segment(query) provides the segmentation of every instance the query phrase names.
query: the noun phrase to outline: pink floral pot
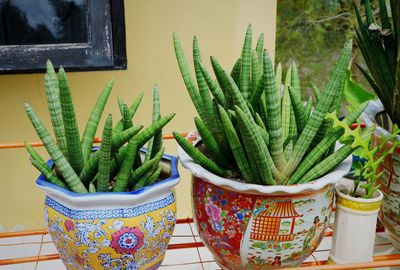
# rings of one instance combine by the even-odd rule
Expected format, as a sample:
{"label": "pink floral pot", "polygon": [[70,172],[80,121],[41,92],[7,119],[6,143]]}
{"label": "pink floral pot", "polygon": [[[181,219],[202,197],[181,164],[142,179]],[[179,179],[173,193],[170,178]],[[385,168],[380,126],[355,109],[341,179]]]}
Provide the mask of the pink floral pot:
{"label": "pink floral pot", "polygon": [[[191,170],[193,186],[192,192],[194,213],[194,219],[201,238],[213,255],[218,264],[224,269],[240,270],[245,269],[268,269],[299,266],[316,249],[325,235],[332,208],[334,196],[334,184],[340,180],[349,170],[351,166],[351,157],[347,158],[336,170],[311,183],[289,186],[264,186],[244,183],[219,177],[209,172],[194,162],[182,148],[178,148],[178,156],[184,167]],[[191,133],[188,139],[196,141],[200,140],[196,133]]]}
{"label": "pink floral pot", "polygon": [[[386,158],[379,168],[379,169],[383,174],[379,181],[380,189],[384,195],[384,197],[379,215],[380,220],[384,226],[391,242],[396,248],[400,249],[400,146],[394,152],[394,153],[386,157]],[[364,122],[369,126],[377,123],[382,126],[378,126],[374,134],[373,143],[377,144],[381,136],[390,134],[386,129],[391,129],[391,123],[388,117],[382,113],[384,111],[384,107],[380,101],[371,101],[362,117]],[[385,147],[390,148],[392,144],[388,142]],[[397,140],[400,140],[400,136],[397,136]]]}

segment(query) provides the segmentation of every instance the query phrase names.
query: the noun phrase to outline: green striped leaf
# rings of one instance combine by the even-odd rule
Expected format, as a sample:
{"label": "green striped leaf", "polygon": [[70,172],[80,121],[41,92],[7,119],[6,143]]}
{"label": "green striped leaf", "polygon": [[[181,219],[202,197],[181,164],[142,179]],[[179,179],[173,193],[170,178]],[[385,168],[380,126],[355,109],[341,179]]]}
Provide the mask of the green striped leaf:
{"label": "green striped leaf", "polygon": [[223,129],[226,137],[227,138],[234,157],[239,170],[243,177],[246,182],[253,183],[257,180],[253,175],[251,168],[244,149],[237,133],[232,123],[228,114],[222,106],[218,106],[219,111]]}
{"label": "green striped leaf", "polygon": [[[338,129],[333,132],[329,134],[323,139],[310,151],[297,168],[294,173],[290,178],[288,184],[293,184],[301,180],[301,179],[320,159],[335,143],[339,138],[343,135],[344,131],[343,129]],[[366,102],[361,105],[355,110],[350,113],[346,118],[347,124],[349,125],[355,122],[361,114],[365,109],[368,103]]]}
{"label": "green striped leaf", "polygon": [[51,62],[48,60],[46,65],[45,84],[46,93],[47,101],[50,117],[52,124],[55,137],[59,147],[63,154],[67,157],[67,144],[65,136],[64,121],[63,123],[61,108],[59,92],[59,86],[58,79],[53,66]]}
{"label": "green striped leaf", "polygon": [[129,187],[130,187],[134,186],[137,181],[147,172],[155,166],[157,167],[162,158],[163,154],[164,154],[165,148],[163,148],[151,159],[146,161],[139,167],[134,170],[131,174],[129,178]]}
{"label": "green striped leaf", "polygon": [[264,49],[264,33],[261,33],[257,41],[256,47],[256,51],[258,56],[258,58],[260,62],[260,69],[263,70],[263,62],[262,60],[264,56],[263,57]]}
{"label": "green striped leaf", "polygon": [[355,149],[353,149],[351,145],[344,145],[338,150],[320,162],[309,171],[308,172],[298,183],[300,184],[302,183],[306,183],[312,181],[325,174],[335,167],[348,157],[348,156],[352,154]]}
{"label": "green striped leaf", "polygon": [[255,106],[259,103],[261,96],[263,93],[264,89],[262,86],[262,71],[260,67],[261,66],[256,51],[253,51],[252,56],[252,92],[250,100],[250,105]]}
{"label": "green striped leaf", "polygon": [[287,72],[284,86],[284,90],[282,98],[282,105],[281,109],[282,113],[281,112],[282,118],[282,135],[283,141],[287,141],[286,140],[289,136],[290,123],[291,105],[290,97],[289,92],[289,88],[291,81],[291,66],[290,66]]}
{"label": "green striped leaf", "polygon": [[197,117],[195,117],[195,124],[198,131],[202,139],[204,145],[207,151],[215,158],[214,161],[219,165],[222,167],[228,168],[230,166],[227,162],[226,156],[225,156],[220,148],[218,143],[214,138],[211,132],[205,125],[201,119]]}
{"label": "green striped leaf", "polygon": [[242,61],[241,62],[241,71],[240,76],[239,89],[243,94],[244,98],[248,98],[250,94],[250,90],[251,84],[250,86],[251,74],[251,62],[252,40],[252,28],[251,24],[250,24],[247,29],[245,37],[244,45],[243,46],[241,56]]}
{"label": "green striped leaf", "polygon": [[193,56],[196,78],[200,97],[202,102],[204,113],[204,117],[203,121],[209,130],[214,131],[216,128],[213,120],[215,117],[212,107],[212,99],[210,95],[208,86],[202,73],[200,67],[201,59],[200,50],[197,38],[194,36],[193,43]]}
{"label": "green striped leaf", "polygon": [[[84,184],[88,184],[95,176],[97,172],[99,163],[100,153],[99,151],[95,151],[86,163],[79,177]],[[142,125],[138,125],[126,130],[119,132],[113,132],[112,145],[112,151],[114,152],[121,148],[121,147],[140,131],[143,127]]]}
{"label": "green striped leaf", "polygon": [[149,140],[161,129],[169,122],[170,122],[175,115],[174,113],[170,113],[156,121],[132,138],[129,142],[126,150],[127,154],[124,158],[121,165],[120,170],[117,176],[115,185],[112,192],[122,192],[127,190],[129,183],[130,172],[131,172],[135,159],[138,154],[138,150]]}
{"label": "green striped leaf", "polygon": [[87,190],[80,180],[75,172],[65,157],[59,149],[47,130],[29,104],[25,102],[24,104],[25,110],[36,132],[43,143],[46,149],[50,156],[53,160],[64,179],[72,191],[78,193],[87,193]]}
{"label": "green striped leaf", "polygon": [[206,69],[202,64],[203,63],[199,63],[200,68],[203,76],[214,98],[217,102],[219,104],[223,106],[226,106],[225,102],[225,98],[224,94],[218,84],[212,79],[210,75]]}
{"label": "green striped leaf", "polygon": [[276,184],[273,178],[272,173],[272,168],[271,168],[267,158],[268,149],[264,142],[261,135],[257,129],[255,123],[249,119],[243,110],[239,107],[235,105],[235,111],[237,118],[241,134],[241,137],[244,143],[244,147],[249,158],[256,165],[260,179],[263,184],[271,185]]}
{"label": "green striped leaf", "polygon": [[213,70],[219,84],[225,96],[225,108],[227,109],[231,109],[233,105],[232,97],[230,92],[228,88],[229,88],[229,83],[225,75],[225,72],[215,57],[211,56],[210,58]]}
{"label": "green striped leaf", "polygon": [[69,85],[67,77],[64,69],[60,66],[59,73],[59,82],[60,100],[64,125],[67,144],[67,157],[68,161],[71,165],[75,172],[79,175],[84,165],[82,150],[80,142],[80,136],[75,113]]}
{"label": "green striped leaf", "polygon": [[183,80],[188,92],[191,99],[194,105],[196,110],[200,116],[200,117],[204,118],[204,112],[202,102],[199,93],[189,69],[186,60],[185,56],[178,37],[176,33],[173,33],[173,40],[175,51],[176,56]]}
{"label": "green striped leaf", "polygon": [[122,162],[120,169],[116,178],[116,181],[114,186],[112,190],[114,192],[126,192],[129,184],[129,178],[135,159],[137,152],[140,148],[135,138],[132,138],[129,142],[126,151],[126,155]]}
{"label": "green striped leaf", "polygon": [[295,115],[295,118],[297,129],[300,133],[304,128],[307,122],[308,115],[306,115],[306,109],[303,104],[302,99],[301,101],[300,96],[295,93],[296,91],[293,87],[289,87],[289,93],[294,115]]}
{"label": "green striped leaf", "polygon": [[[148,160],[154,157],[156,154],[162,147],[163,142],[162,137],[162,129],[160,129],[154,136],[154,137],[150,139],[145,157],[145,160]],[[160,114],[160,104],[159,89],[157,84],[155,84],[153,90],[153,106],[152,121],[153,123],[160,119],[161,115]]]}
{"label": "green striped leaf", "polygon": [[98,173],[97,182],[97,192],[109,192],[110,170],[110,165],[112,150],[112,117],[110,113],[106,120],[103,131],[101,146],[99,151],[100,153]]}
{"label": "green striped leaf", "polygon": [[162,170],[162,166],[160,164],[156,169],[150,176],[146,177],[146,176],[139,180],[136,184],[132,190],[137,190],[145,186],[155,183],[161,174]]}
{"label": "green striped leaf", "polygon": [[239,90],[239,89],[230,75],[226,72],[224,72],[225,78],[227,82],[228,86],[227,87],[229,93],[232,98],[233,104],[240,107],[245,113],[248,117],[252,119],[252,114],[247,102]]}
{"label": "green striped leaf", "polygon": [[231,76],[237,85],[240,85],[240,78],[241,70],[242,60],[240,57],[235,63],[230,73]]}
{"label": "green striped leaf", "polygon": [[84,131],[81,144],[84,163],[86,163],[89,158],[94,139],[98,126],[100,120],[112,89],[114,84],[115,79],[112,79],[106,86],[98,98],[92,110]]}
{"label": "green striped leaf", "polygon": [[344,91],[342,86],[345,78],[347,68],[351,58],[352,44],[350,41],[343,49],[339,60],[334,69],[327,85],[324,91],[324,95],[322,96],[305,127],[299,137],[293,150],[292,155],[284,171],[285,175],[290,177],[293,172],[301,161],[303,157],[308,150],[316,134],[324,119],[325,115],[331,106],[338,91],[340,92]]}
{"label": "green striped leaf", "polygon": [[220,176],[226,176],[226,171],[208,158],[177,132],[173,132],[175,139],[178,143],[189,156],[198,164],[211,172],[216,174]]}
{"label": "green striped leaf", "polygon": [[64,182],[60,180],[46,163],[36,151],[32,146],[25,142],[24,143],[26,148],[31,158],[31,164],[44,175],[49,182],[54,184],[60,187],[68,189],[68,187]]}
{"label": "green striped leaf", "polygon": [[286,163],[284,159],[283,152],[283,141],[281,123],[280,91],[277,87],[275,81],[275,76],[271,58],[265,50],[264,55],[263,63],[264,68],[263,73],[263,87],[267,98],[265,99],[266,109],[266,113],[267,117],[265,123],[270,136],[270,146],[271,156],[273,160],[276,167],[281,171],[285,167]]}
{"label": "green striped leaf", "polygon": [[48,167],[46,163],[43,163],[37,160],[33,159],[32,158],[31,163],[37,170],[38,170],[46,177],[47,181],[62,188],[68,189],[68,186],[56,176],[54,172]]}
{"label": "green striped leaf", "polygon": [[[142,90],[132,103],[130,107],[129,106],[130,118],[131,120],[134,116],[143,98],[144,94],[144,93]],[[123,119],[121,119],[115,126],[113,129],[113,131],[114,133],[122,131],[124,129],[123,126]],[[121,106],[120,107],[121,109]]]}

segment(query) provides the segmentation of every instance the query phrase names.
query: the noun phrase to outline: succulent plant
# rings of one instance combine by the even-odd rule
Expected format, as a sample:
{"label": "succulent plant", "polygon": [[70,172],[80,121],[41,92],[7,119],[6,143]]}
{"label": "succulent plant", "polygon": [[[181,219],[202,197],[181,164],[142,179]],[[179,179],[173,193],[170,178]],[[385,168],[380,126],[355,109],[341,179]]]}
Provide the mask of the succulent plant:
{"label": "succulent plant", "polygon": [[[174,33],[173,40],[178,63],[185,85],[199,116],[195,118],[196,127],[202,139],[202,147],[195,147],[175,131],[174,136],[179,144],[195,161],[206,169],[220,176],[244,180],[245,182],[266,185],[284,185],[302,183],[312,181],[328,172],[350,155],[354,149],[349,142],[334,153],[335,142],[344,134],[343,128],[332,130],[332,120],[325,118],[325,114],[340,109],[346,75],[352,52],[352,42],[346,44],[323,92],[315,88],[317,101],[315,107],[310,99],[305,103],[301,98],[300,82],[297,67],[294,62],[287,71],[282,88],[282,69],[280,64],[275,70],[271,58],[263,47],[264,42],[262,33],[257,42],[256,48],[252,50],[252,29],[250,24],[247,30],[241,54],[230,73],[223,69],[215,57],[211,57],[211,64],[216,77],[216,82],[202,63],[197,37],[193,38],[193,59],[197,87],[188,66],[178,36]],[[367,105],[363,104],[346,117],[346,123],[351,124],[358,118]]]}
{"label": "succulent plant", "polygon": [[[347,123],[338,119],[336,113],[328,113],[326,117],[329,119],[333,120],[333,127],[343,129],[344,133],[342,137],[343,140],[348,140],[352,141],[352,148],[359,149],[358,156],[366,162],[360,162],[356,164],[356,168],[353,174],[355,178],[355,184],[351,196],[360,196],[357,193],[358,186],[365,190],[365,194],[361,196],[364,198],[372,198],[375,193],[379,188],[378,179],[382,176],[383,172],[380,168],[380,166],[388,155],[392,154],[396,148],[400,145],[400,141],[393,140],[400,132],[400,130],[397,125],[394,125],[393,132],[386,136],[384,135],[378,139],[378,143],[374,144],[371,141],[372,136],[371,135],[376,128],[376,126],[371,126],[364,130],[359,126],[355,129],[351,129],[347,124]],[[392,144],[387,148],[386,143],[392,140]],[[361,186],[360,184],[361,179],[365,181]]]}
{"label": "succulent plant", "polygon": [[355,11],[358,24],[355,28],[356,36],[356,41],[368,67],[369,72],[360,66],[358,66],[365,77],[381,101],[386,111],[394,124],[400,125],[400,0],[394,0],[387,1],[383,0],[379,0],[379,12],[380,22],[375,21],[373,12],[371,8],[371,4],[369,0],[365,0],[365,21],[361,16],[359,8],[355,5]]}
{"label": "succulent plant", "polygon": [[[159,92],[156,85],[153,94],[153,120],[150,126],[143,129],[143,125],[133,125],[132,120],[144,95],[142,91],[129,108],[120,98],[118,101],[122,117],[120,121],[113,127],[113,122],[111,114],[107,116],[103,130],[101,144],[98,151],[92,151],[94,138],[107,101],[113,87],[114,79],[108,83],[98,98],[87,123],[81,140],[66,73],[61,66],[57,75],[50,61],[48,61],[45,77],[45,84],[47,100],[52,125],[56,139],[54,140],[47,129],[28,103],[24,103],[25,110],[31,122],[48,153],[56,166],[51,169],[30,144],[25,143],[28,152],[33,166],[43,173],[49,182],[77,193],[98,192],[106,192],[110,191],[119,192],[134,190],[153,183],[158,180],[162,172],[160,163],[164,150],[162,146],[162,129],[174,116],[173,112],[161,118],[159,104]],[[146,155],[141,154],[141,147],[149,142]]]}

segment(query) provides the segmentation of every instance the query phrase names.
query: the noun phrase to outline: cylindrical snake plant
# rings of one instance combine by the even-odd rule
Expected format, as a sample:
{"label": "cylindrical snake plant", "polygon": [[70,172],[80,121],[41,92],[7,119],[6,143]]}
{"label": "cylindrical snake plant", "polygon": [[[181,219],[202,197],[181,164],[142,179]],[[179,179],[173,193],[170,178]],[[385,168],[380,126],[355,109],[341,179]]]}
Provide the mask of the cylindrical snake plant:
{"label": "cylindrical snake plant", "polygon": [[[236,60],[231,71],[224,70],[215,57],[211,56],[211,65],[215,75],[215,79],[201,62],[198,38],[194,37],[193,52],[195,77],[193,77],[186,60],[179,38],[174,32],[173,40],[177,61],[186,87],[199,116],[195,118],[196,127],[202,139],[203,148],[197,148],[174,131],[174,136],[179,144],[196,162],[211,172],[220,176],[235,179],[241,179],[245,182],[264,185],[287,185],[312,181],[333,169],[347,157],[354,150],[350,141],[337,151],[332,151],[336,142],[345,132],[340,128],[332,128],[332,119],[325,119],[326,114],[338,110],[343,94],[346,72],[351,59],[352,41],[346,44],[324,90],[318,97],[315,107],[310,100],[303,101],[301,97],[300,81],[297,66],[293,63],[286,73],[282,84],[282,65],[274,69],[271,58],[263,47],[264,36],[260,35],[255,49],[252,49],[252,28],[249,24],[240,58]],[[355,122],[367,105],[363,106],[353,112],[346,118],[349,124]]]}
{"label": "cylindrical snake plant", "polygon": [[[62,67],[57,75],[50,61],[48,61],[45,77],[46,96],[55,138],[54,140],[42,122],[28,103],[24,103],[25,110],[31,122],[49,155],[54,162],[54,168],[50,168],[32,146],[26,143],[26,148],[30,156],[32,165],[40,171],[49,182],[62,188],[69,189],[76,193],[99,192],[121,192],[135,190],[151,184],[165,176],[162,171],[161,161],[164,150],[162,146],[162,128],[171,121],[175,114],[171,113],[161,118],[160,113],[160,102],[158,86],[154,88],[152,125],[142,130],[143,126],[131,122],[143,98],[142,91],[129,108],[120,98],[118,102],[121,113],[121,118],[114,127],[111,113],[107,118],[104,125],[101,144],[97,151],[93,151],[94,138],[106,104],[114,84],[114,79],[108,83],[98,98],[93,108],[82,137],[80,137],[71,94],[66,74]],[[147,155],[143,154],[140,148],[148,143]]]}

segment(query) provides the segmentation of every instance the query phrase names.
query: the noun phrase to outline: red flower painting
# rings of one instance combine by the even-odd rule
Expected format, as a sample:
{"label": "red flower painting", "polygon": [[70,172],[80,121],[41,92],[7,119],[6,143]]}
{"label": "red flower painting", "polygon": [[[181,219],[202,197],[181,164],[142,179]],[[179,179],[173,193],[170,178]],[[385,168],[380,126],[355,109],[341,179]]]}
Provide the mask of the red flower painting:
{"label": "red flower painting", "polygon": [[133,254],[143,245],[143,241],[144,235],[137,227],[128,227],[124,226],[118,231],[112,234],[112,239],[110,245],[117,253],[122,254],[126,253]]}

